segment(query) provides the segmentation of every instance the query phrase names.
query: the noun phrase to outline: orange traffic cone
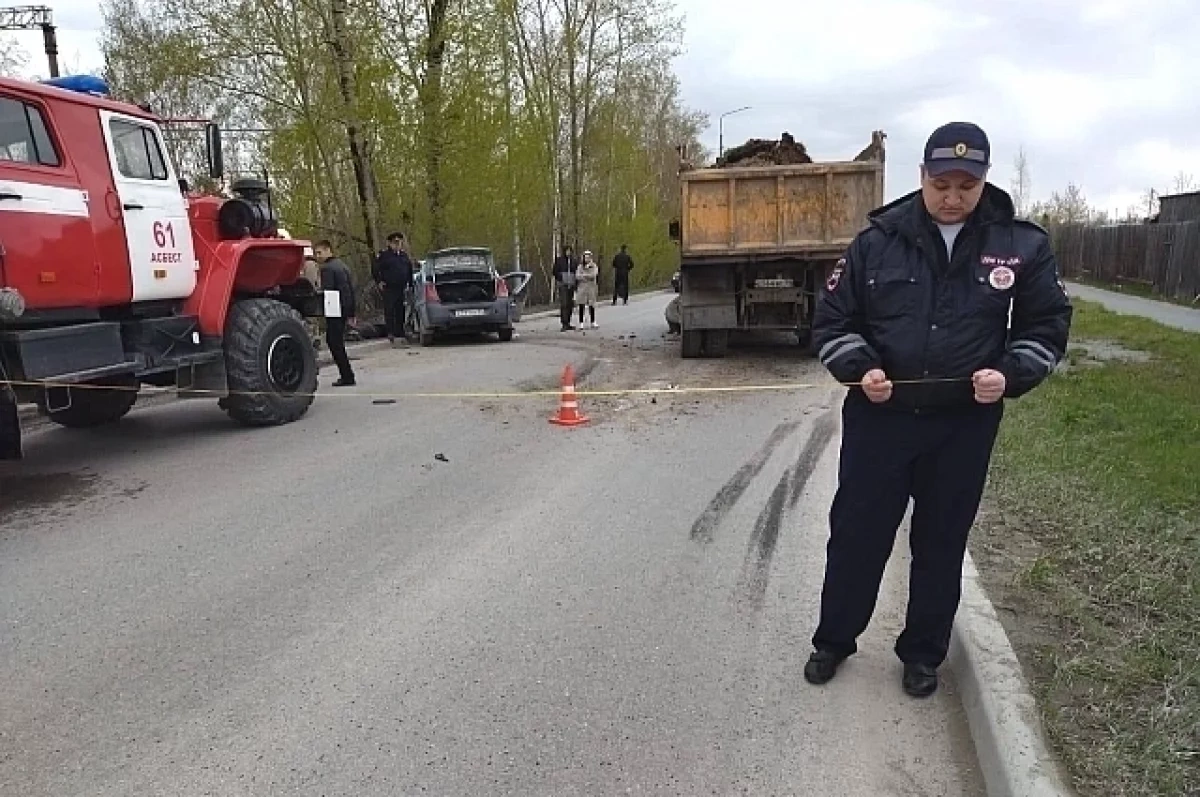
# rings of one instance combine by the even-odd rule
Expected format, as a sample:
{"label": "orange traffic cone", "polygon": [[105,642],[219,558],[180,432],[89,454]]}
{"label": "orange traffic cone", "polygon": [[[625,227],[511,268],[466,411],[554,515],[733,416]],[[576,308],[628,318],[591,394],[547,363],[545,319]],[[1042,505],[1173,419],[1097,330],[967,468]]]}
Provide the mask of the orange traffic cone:
{"label": "orange traffic cone", "polygon": [[562,380],[562,389],[559,413],[550,419],[551,423],[559,426],[572,427],[588,423],[590,419],[580,413],[575,388],[575,380],[573,368],[569,363],[564,369]]}

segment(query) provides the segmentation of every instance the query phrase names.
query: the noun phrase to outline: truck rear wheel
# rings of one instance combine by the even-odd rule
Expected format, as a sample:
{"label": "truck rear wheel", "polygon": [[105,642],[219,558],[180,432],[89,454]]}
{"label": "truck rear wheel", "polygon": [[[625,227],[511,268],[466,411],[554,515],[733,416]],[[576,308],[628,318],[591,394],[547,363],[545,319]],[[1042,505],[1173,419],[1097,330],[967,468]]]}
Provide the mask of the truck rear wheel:
{"label": "truck rear wheel", "polygon": [[705,354],[711,358],[724,358],[728,350],[730,335],[729,330],[721,329],[711,329],[704,332],[704,344]]}
{"label": "truck rear wheel", "polygon": [[268,299],[251,299],[234,302],[226,322],[225,355],[229,394],[222,404],[234,421],[253,426],[278,425],[295,421],[304,415],[312,403],[317,385],[318,369],[315,354],[302,318],[294,309],[280,302]]}
{"label": "truck rear wheel", "polygon": [[699,330],[691,330],[683,329],[681,336],[681,349],[682,357],[686,359],[691,359],[698,358],[702,355],[704,342],[703,331]]}
{"label": "truck rear wheel", "polygon": [[[66,428],[89,428],[114,423],[128,413],[136,402],[138,393],[138,381],[132,376],[122,376],[98,380],[85,386],[69,388],[51,388],[49,400],[44,392],[39,401],[50,420]],[[60,409],[55,409],[54,404],[67,404]],[[65,400],[69,394],[69,402]]]}

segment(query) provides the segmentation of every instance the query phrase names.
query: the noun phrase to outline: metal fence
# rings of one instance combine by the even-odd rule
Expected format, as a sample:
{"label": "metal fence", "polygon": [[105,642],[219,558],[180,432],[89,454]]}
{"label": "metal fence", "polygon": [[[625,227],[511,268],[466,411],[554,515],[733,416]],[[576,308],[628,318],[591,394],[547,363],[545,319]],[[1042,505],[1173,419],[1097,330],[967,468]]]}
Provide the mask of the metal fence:
{"label": "metal fence", "polygon": [[1111,283],[1132,283],[1149,287],[1162,296],[1190,302],[1200,301],[1200,221],[1163,224],[1129,224],[1098,226],[1062,226],[1052,230],[1052,242],[1061,272],[1066,278],[1085,277]]}

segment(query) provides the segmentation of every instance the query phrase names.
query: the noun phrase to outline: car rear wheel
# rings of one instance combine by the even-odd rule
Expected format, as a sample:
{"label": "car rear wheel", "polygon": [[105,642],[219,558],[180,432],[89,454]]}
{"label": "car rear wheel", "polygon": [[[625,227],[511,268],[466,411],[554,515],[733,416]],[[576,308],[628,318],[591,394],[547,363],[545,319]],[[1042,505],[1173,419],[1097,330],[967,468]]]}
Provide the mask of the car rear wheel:
{"label": "car rear wheel", "polygon": [[512,340],[514,336],[514,329],[510,327],[511,328],[503,328],[498,331],[498,337],[500,342],[508,342]]}
{"label": "car rear wheel", "polygon": [[433,345],[434,341],[434,334],[432,330],[426,329],[422,321],[419,313],[417,312],[415,326],[417,339],[422,347],[428,347]]}

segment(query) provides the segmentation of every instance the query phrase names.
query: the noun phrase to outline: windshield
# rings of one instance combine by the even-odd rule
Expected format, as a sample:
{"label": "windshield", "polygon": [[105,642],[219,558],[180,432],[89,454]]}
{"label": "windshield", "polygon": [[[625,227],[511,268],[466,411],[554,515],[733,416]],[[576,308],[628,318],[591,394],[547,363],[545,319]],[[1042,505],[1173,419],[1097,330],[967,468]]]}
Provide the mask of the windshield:
{"label": "windshield", "polygon": [[491,256],[486,253],[465,252],[441,255],[430,259],[435,272],[464,271],[491,271]]}

